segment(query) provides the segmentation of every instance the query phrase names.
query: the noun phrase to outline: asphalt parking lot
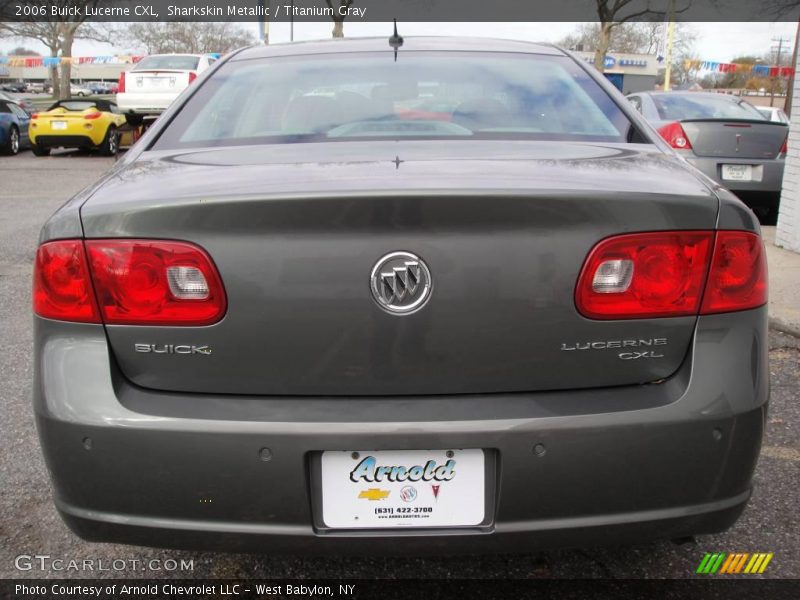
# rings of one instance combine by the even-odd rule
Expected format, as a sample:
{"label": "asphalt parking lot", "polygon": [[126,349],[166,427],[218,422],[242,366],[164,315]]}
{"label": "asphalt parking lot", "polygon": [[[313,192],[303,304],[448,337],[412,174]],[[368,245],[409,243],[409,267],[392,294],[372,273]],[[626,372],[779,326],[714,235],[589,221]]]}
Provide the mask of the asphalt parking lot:
{"label": "asphalt parking lot", "polygon": [[[47,473],[39,450],[30,401],[32,370],[31,358],[30,275],[39,229],[48,216],[74,193],[89,184],[113,164],[113,160],[74,152],[37,159],[28,150],[15,157],[0,157],[0,336],[3,348],[0,358],[0,491],[0,577],[86,577],[145,576],[153,577],[372,578],[376,577],[471,578],[679,578],[692,577],[705,552],[774,552],[774,557],[763,577],[800,578],[800,434],[800,340],[774,332],[770,335],[772,387],[772,402],[764,446],[756,473],[754,495],[742,518],[730,531],[678,545],[667,541],[622,548],[591,548],[519,555],[425,558],[336,558],[282,557],[181,552],[82,542],[67,529],[53,509]],[[20,571],[15,568],[15,556],[40,554],[66,560],[101,559],[194,559],[193,571],[121,572],[117,571],[64,573],[53,569]]]}

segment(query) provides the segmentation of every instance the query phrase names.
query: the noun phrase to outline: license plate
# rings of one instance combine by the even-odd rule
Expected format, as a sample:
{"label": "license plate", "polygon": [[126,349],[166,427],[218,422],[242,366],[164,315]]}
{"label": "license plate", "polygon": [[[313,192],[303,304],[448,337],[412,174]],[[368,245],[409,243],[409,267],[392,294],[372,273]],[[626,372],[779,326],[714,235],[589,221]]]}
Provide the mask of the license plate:
{"label": "license plate", "polygon": [[322,484],[322,520],[326,526],[333,528],[456,527],[480,525],[485,519],[485,460],[483,450],[478,449],[453,450],[408,451],[331,451],[323,452],[321,462]]}
{"label": "license plate", "polygon": [[753,169],[751,165],[730,165],[722,164],[722,179],[733,181],[753,181]]}
{"label": "license plate", "polygon": [[67,128],[67,122],[65,121],[51,121],[51,128],[54,130],[66,130]]}

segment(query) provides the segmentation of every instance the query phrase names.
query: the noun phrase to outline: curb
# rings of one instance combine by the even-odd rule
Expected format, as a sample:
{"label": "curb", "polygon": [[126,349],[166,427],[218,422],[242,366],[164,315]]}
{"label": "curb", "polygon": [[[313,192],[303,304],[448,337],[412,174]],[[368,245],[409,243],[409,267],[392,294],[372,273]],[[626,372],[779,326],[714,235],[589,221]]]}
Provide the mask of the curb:
{"label": "curb", "polygon": [[768,320],[769,328],[787,334],[800,338],[800,325],[793,323],[791,323],[779,317],[769,316]]}

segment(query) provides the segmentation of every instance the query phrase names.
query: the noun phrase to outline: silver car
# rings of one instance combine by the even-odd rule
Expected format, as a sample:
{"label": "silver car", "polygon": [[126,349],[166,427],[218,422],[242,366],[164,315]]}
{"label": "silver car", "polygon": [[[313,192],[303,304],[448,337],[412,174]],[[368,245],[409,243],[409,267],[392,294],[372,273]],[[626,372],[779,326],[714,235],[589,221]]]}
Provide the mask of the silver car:
{"label": "silver car", "polygon": [[628,100],[658,131],[671,147],[706,175],[730,189],[758,214],[764,222],[774,224],[777,214],[788,142],[788,125],[779,121],[771,121],[756,108],[738,96],[713,93],[643,92],[629,95]]}
{"label": "silver car", "polygon": [[723,531],[736,521],[748,502],[769,399],[765,254],[756,218],[736,197],[680,160],[599,72],[556,47],[521,42],[460,38],[407,38],[399,49],[382,38],[253,47],[226,56],[168,109],[110,173],[65,204],[43,227],[35,265],[35,415],[57,507],[71,528],[86,539],[162,546],[328,554],[503,552],[541,547],[610,544]]}

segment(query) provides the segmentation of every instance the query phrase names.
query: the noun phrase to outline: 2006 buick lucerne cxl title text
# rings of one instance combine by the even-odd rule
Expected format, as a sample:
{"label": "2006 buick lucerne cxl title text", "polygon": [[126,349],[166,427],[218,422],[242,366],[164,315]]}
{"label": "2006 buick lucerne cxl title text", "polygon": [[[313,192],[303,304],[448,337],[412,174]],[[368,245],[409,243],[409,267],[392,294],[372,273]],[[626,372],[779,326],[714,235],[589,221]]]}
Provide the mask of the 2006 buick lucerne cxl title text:
{"label": "2006 buick lucerne cxl title text", "polygon": [[395,37],[250,48],[229,54],[200,76],[108,174],[65,204],[44,226],[35,264],[35,414],[59,512],[71,528],[84,539],[160,546],[301,553],[490,552],[680,537],[722,531],[732,525],[747,504],[768,402],[765,258],[757,220],[735,196],[681,159],[612,86],[584,62],[555,47],[510,41]]}

